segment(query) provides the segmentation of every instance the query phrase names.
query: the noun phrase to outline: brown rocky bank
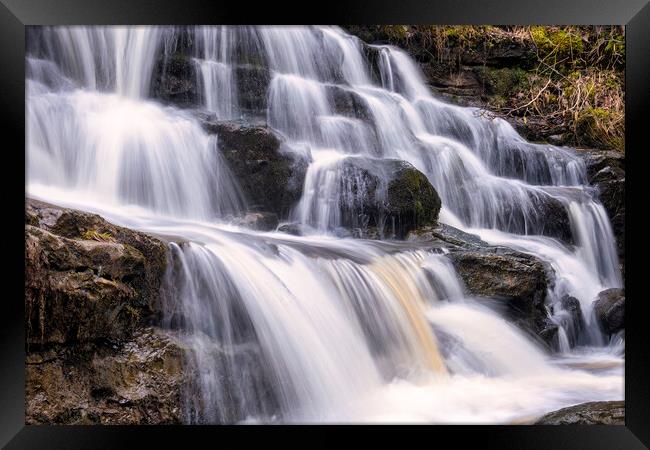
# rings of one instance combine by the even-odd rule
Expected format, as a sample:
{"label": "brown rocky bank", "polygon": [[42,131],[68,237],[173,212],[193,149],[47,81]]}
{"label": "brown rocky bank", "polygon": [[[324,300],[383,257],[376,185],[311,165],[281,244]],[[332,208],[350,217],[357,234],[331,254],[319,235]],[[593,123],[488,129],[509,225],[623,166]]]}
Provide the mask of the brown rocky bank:
{"label": "brown rocky bank", "polygon": [[97,215],[59,207],[29,199],[26,205],[25,246],[26,356],[26,424],[124,424],[179,423],[181,419],[181,388],[187,378],[182,369],[184,354],[178,340],[170,332],[150,325],[156,322],[159,314],[159,292],[167,261],[167,245],[157,238],[109,223]]}
{"label": "brown rocky bank", "polygon": [[125,342],[111,345],[102,342],[54,346],[38,352],[28,352],[26,364],[26,424],[173,424],[182,422],[181,389],[188,377],[183,371],[184,352],[177,340],[168,332],[155,327],[143,327],[134,332]]}

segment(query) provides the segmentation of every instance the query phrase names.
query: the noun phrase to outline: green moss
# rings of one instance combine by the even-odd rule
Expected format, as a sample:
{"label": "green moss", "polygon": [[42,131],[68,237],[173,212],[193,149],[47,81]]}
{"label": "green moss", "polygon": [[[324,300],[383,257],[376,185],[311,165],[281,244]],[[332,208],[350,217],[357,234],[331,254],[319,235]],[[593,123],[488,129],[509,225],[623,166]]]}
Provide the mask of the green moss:
{"label": "green moss", "polygon": [[615,35],[612,39],[608,41],[605,47],[605,51],[610,57],[617,56],[625,57],[625,40],[624,36],[620,35]]}
{"label": "green moss", "polygon": [[424,216],[424,208],[421,201],[419,199],[414,201],[414,210],[416,214],[417,217],[421,217]]}
{"label": "green moss", "polygon": [[440,200],[434,189],[430,184],[424,174],[413,168],[403,168],[398,173],[393,181],[389,184],[388,191],[388,202],[390,205],[390,213],[400,216],[404,219],[405,217],[409,217],[411,222],[410,228],[418,227],[422,225],[431,224],[435,222],[440,208]]}
{"label": "green moss", "polygon": [[581,37],[567,29],[557,29],[541,26],[533,26],[530,32],[534,43],[542,53],[542,56],[548,56],[555,54],[556,57],[561,58],[571,55],[578,55],[584,51],[583,42]]}
{"label": "green moss", "polygon": [[444,32],[445,36],[450,37],[458,37],[462,36],[461,27],[457,26],[451,26],[444,30]]}
{"label": "green moss", "polygon": [[419,191],[421,183],[420,177],[420,173],[415,170],[406,170],[403,175],[404,187],[412,192],[415,192]]}
{"label": "green moss", "polygon": [[600,119],[604,119],[609,117],[610,113],[606,110],[602,108],[590,108],[583,111],[583,115],[587,115]]}

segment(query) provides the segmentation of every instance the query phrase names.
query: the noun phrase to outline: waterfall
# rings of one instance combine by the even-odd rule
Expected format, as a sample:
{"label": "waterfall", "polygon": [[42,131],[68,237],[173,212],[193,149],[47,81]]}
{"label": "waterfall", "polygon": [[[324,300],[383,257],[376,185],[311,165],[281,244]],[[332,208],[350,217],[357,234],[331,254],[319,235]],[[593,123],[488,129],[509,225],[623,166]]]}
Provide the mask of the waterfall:
{"label": "waterfall", "polygon": [[198,44],[197,48],[203,47],[203,53],[195,61],[199,68],[201,77],[206,110],[216,113],[219,119],[229,119],[236,118],[238,109],[237,94],[233,70],[230,40],[232,39],[232,30],[228,27],[222,26],[220,27],[202,27],[196,31]]}
{"label": "waterfall", "polygon": [[[112,222],[169,238],[170,256],[164,290],[165,327],[182,329],[192,381],[184,391],[184,416],[187,423],[416,421],[476,423],[505,422],[586,400],[622,397],[621,372],[594,373],[566,368],[564,358],[576,358],[571,326],[559,303],[564,296],[577,297],[587,326],[579,341],[609,353],[592,315],[592,303],[602,289],[622,286],[611,226],[594,190],[586,185],[586,167],[572,149],[526,142],[508,123],[478,110],[451,105],[434,98],[411,57],[396,47],[366,44],[336,27],[261,27],[203,26],[193,27],[48,27],[32,30],[27,48],[27,195],[98,213]],[[352,239],[341,230],[365,227],[357,213],[366,196],[383,199],[394,161],[405,161],[423,173],[442,199],[441,221],[475,234],[491,244],[508,246],[547,261],[557,274],[548,296],[553,319],[560,327],[561,353],[551,356],[493,310],[469,296],[444,251],[405,241]],[[245,212],[248,203],[219,148],[219,134],[211,135],[201,127],[200,113],[220,120],[263,121],[284,139],[285,150],[309,157],[302,196],[285,219],[299,222],[307,232],[304,236],[255,231],[229,224],[230,219]],[[164,103],[154,95],[153,83],[174,52],[185,45],[199,93],[196,104],[186,109]],[[267,80],[262,96],[252,99],[247,86]],[[379,220],[380,236],[391,237],[390,226]],[[362,175],[366,170],[380,180],[372,186]]]}

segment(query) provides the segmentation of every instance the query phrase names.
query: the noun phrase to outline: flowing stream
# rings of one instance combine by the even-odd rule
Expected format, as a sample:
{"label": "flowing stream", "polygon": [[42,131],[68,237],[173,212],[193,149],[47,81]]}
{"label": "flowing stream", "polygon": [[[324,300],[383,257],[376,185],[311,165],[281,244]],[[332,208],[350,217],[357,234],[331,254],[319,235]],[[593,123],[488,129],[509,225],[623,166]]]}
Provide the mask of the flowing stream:
{"label": "flowing stream", "polygon": [[[336,27],[59,27],[30,29],[27,64],[27,192],[30,197],[98,213],[114,223],[168,238],[170,261],[164,289],[165,326],[185,329],[184,340],[194,380],[183,395],[187,423],[381,422],[516,423],[577,402],[623,398],[623,340],[606,342],[592,316],[592,303],[602,289],[622,286],[612,231],[605,211],[586,180],[584,163],[571,149],[528,143],[504,120],[486,117],[481,110],[450,105],[434,98],[411,57],[395,47],[367,45]],[[352,160],[378,168],[392,160],[405,160],[426,175],[443,200],[440,221],[480,236],[485,242],[511,247],[549,261],[557,277],[547,301],[552,318],[560,327],[560,350],[551,354],[484,304],[469,297],[445,253],[413,242],[394,240],[393,224],[381,223],[379,240],[352,239],[339,233],[347,222],[345,206],[359,201],[358,174],[346,164]],[[222,120],[267,124],[283,137],[286,149],[310,160],[301,197],[285,220],[299,222],[306,234],[300,237],[276,231],[259,232],[230,224],[230,219],[246,211],[248,202],[218,149],[219,136],[206,134],[194,112],[207,111]],[[189,109],[163,105],[152,93],[157,70],[182,47],[188,47],[199,93],[197,103]],[[579,300],[586,325],[577,348],[565,337],[571,330],[559,300],[567,294]],[[253,69],[269,74],[262,108],[250,101],[245,82]],[[570,226],[569,242],[550,223],[548,210],[565,214]],[[354,105],[342,112],[341,103]]]}

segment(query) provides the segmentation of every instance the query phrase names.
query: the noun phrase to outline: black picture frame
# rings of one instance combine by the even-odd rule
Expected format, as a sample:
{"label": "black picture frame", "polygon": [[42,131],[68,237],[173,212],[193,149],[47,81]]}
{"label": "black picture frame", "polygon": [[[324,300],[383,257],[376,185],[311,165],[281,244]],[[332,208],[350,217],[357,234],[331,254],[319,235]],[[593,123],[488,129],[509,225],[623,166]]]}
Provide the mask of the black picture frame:
{"label": "black picture frame", "polygon": [[221,2],[202,0],[0,0],[0,118],[4,165],[2,194],[5,231],[2,236],[4,259],[0,336],[0,444],[12,449],[65,448],[142,448],[186,445],[197,435],[214,445],[227,445],[227,439],[243,440],[264,434],[269,442],[287,443],[286,430],[303,435],[303,445],[343,443],[339,426],[282,427],[108,426],[25,426],[24,267],[17,261],[24,261],[24,234],[25,166],[24,161],[25,115],[25,25],[117,24],[302,23],[373,24],[596,24],[626,25],[626,144],[628,151],[626,203],[632,203],[632,195],[637,194],[636,208],[627,208],[626,235],[627,274],[626,289],[628,298],[627,315],[625,378],[626,426],[437,426],[360,428],[387,445],[392,439],[401,444],[421,440],[429,445],[462,445],[470,442],[490,448],[563,449],[640,449],[650,447],[650,342],[647,321],[647,302],[642,293],[640,276],[645,267],[628,262],[645,254],[638,244],[634,220],[641,220],[642,190],[634,188],[643,181],[643,153],[649,152],[644,127],[650,99],[650,6],[646,0],[611,1],[607,0],[516,0],[494,1],[447,0],[432,2],[409,0],[383,0],[370,3],[359,0],[331,1],[318,4],[283,6],[277,3]]}

